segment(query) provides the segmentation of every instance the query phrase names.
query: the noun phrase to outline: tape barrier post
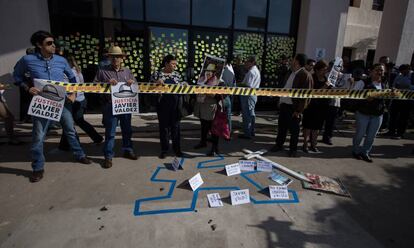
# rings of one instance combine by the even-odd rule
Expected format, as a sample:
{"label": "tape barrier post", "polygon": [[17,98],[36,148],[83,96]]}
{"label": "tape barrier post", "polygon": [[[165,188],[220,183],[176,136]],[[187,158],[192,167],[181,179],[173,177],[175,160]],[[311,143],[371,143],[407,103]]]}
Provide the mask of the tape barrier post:
{"label": "tape barrier post", "polygon": [[[240,87],[210,86],[188,85],[160,85],[144,82],[139,83],[139,93],[150,94],[213,94],[236,95],[240,95],[244,96],[251,95],[277,97],[312,98],[328,98],[351,99],[365,99],[369,97],[377,98],[407,100],[414,100],[414,90],[399,90],[395,89],[375,90],[357,90],[335,89],[294,89],[272,88],[260,88],[256,89]],[[110,83],[85,83],[75,84],[46,80],[41,80],[49,83],[66,87],[66,92],[79,92],[109,94],[110,92]]]}

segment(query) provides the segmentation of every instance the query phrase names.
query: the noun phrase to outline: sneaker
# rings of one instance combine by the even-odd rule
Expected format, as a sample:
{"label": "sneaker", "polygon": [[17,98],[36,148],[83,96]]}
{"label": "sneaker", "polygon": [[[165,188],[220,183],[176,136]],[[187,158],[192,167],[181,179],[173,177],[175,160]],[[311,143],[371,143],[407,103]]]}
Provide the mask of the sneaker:
{"label": "sneaker", "polygon": [[361,154],[353,152],[352,151],[352,155],[355,159],[359,160],[362,160]]}
{"label": "sneaker", "polygon": [[29,179],[31,183],[32,182],[33,183],[38,182],[42,179],[44,174],[44,170],[40,170],[42,171],[33,171],[32,174]]}
{"label": "sneaker", "polygon": [[111,168],[113,164],[112,163],[112,159],[106,158],[105,159],[104,164],[101,166],[106,169]]}
{"label": "sneaker", "polygon": [[282,146],[274,145],[270,150],[271,152],[275,152],[284,151],[284,147]]}
{"label": "sneaker", "polygon": [[313,152],[318,153],[319,151],[319,149],[315,147],[311,147],[310,150]]}
{"label": "sneaker", "polygon": [[160,159],[165,159],[167,154],[167,152],[162,151],[159,156]]}
{"label": "sneaker", "polygon": [[124,151],[123,157],[131,160],[137,160],[138,158],[139,157],[132,152],[128,151],[126,151],[125,153]]}
{"label": "sneaker", "polygon": [[331,138],[323,138],[322,141],[323,143],[329,145],[333,145]]}
{"label": "sneaker", "polygon": [[370,156],[365,154],[361,154],[361,159],[367,162],[372,163],[373,161]]}
{"label": "sneaker", "polygon": [[79,163],[86,164],[90,164],[93,162],[86,156],[83,157],[77,160]]}
{"label": "sneaker", "polygon": [[309,150],[307,146],[303,145],[302,150],[304,153],[309,153]]}

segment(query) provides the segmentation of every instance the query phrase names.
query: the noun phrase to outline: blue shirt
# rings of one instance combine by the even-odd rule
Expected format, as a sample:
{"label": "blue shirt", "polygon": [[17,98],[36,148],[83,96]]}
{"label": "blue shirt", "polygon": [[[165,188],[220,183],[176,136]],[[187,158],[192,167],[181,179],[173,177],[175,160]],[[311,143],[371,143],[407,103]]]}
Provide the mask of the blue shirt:
{"label": "blue shirt", "polygon": [[76,83],[76,78],[66,59],[58,55],[54,55],[49,59],[45,59],[40,53],[36,53],[23,56],[15,65],[13,75],[17,85],[22,86],[20,85],[25,84],[25,73],[29,72],[32,79],[37,79],[52,80],[56,81],[63,82],[66,74],[67,77],[71,83]]}

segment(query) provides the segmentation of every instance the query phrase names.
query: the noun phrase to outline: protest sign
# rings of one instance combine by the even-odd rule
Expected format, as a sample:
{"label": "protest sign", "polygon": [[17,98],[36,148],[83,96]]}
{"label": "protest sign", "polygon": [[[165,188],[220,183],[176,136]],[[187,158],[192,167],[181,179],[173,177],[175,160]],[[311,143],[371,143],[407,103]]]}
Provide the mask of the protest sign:
{"label": "protest sign", "polygon": [[200,173],[197,173],[194,177],[190,178],[189,181],[190,186],[194,192],[197,188],[198,188],[204,183],[201,177]]}
{"label": "protest sign", "polygon": [[111,86],[112,107],[112,111],[113,115],[128,114],[139,114],[138,86],[137,84],[131,84],[130,86],[125,83],[120,83]]}
{"label": "protest sign", "polygon": [[269,191],[271,199],[289,199],[289,196],[287,186],[280,186],[270,185],[269,187]]}
{"label": "protest sign", "polygon": [[28,110],[28,115],[39,117],[59,122],[63,111],[65,100],[66,93],[65,88],[61,86],[53,85],[49,84],[44,81],[35,79],[34,82],[34,86],[38,89],[42,91],[33,97]]}
{"label": "protest sign", "polygon": [[223,203],[219,194],[220,193],[214,193],[212,194],[207,194],[207,199],[208,197],[209,204],[211,208],[222,207],[223,205]]}
{"label": "protest sign", "polygon": [[204,60],[203,66],[200,72],[197,82],[198,85],[213,86],[217,86],[219,83],[222,76],[223,71],[225,63],[225,59],[220,58],[210,55],[206,55],[205,59]]}
{"label": "protest sign", "polygon": [[175,171],[180,169],[181,167],[182,169],[182,159],[181,159],[177,157],[175,157],[172,164],[172,167]]}
{"label": "protest sign", "polygon": [[336,194],[342,196],[351,197],[350,193],[348,191],[342,183],[338,178],[331,178],[314,174],[308,173],[303,173],[303,175],[307,177],[311,182],[311,183],[303,181],[302,180],[302,184],[303,188],[313,190]]}
{"label": "protest sign", "polygon": [[256,162],[255,161],[245,160],[239,160],[239,165],[241,170],[244,171],[254,171],[255,169]]}
{"label": "protest sign", "polygon": [[269,178],[273,181],[276,182],[281,185],[286,186],[288,185],[293,181],[289,178],[285,177],[277,172],[275,171],[273,171],[270,176]]}
{"label": "protest sign", "polygon": [[272,163],[265,161],[257,161],[257,171],[270,172],[272,172]]}
{"label": "protest sign", "polygon": [[232,205],[238,205],[243,204],[250,203],[249,190],[250,189],[243,189],[245,190],[230,191],[231,201]]}
{"label": "protest sign", "polygon": [[340,73],[341,72],[343,63],[342,58],[338,57],[336,57],[334,64],[330,72],[328,78],[328,82],[329,80],[330,85],[335,86],[338,80]]}
{"label": "protest sign", "polygon": [[235,164],[226,165],[225,168],[227,176],[231,176],[236,175],[241,173],[240,167],[238,163],[233,163]]}

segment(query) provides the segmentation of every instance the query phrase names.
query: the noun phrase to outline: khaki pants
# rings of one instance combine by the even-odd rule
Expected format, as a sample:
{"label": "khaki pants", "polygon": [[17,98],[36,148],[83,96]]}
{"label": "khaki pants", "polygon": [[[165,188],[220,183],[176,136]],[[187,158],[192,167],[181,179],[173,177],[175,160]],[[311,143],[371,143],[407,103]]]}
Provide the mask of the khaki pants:
{"label": "khaki pants", "polygon": [[6,103],[0,100],[0,119],[3,119],[5,123],[5,129],[8,137],[10,138],[13,136],[14,132],[14,117],[13,115],[8,108]]}

